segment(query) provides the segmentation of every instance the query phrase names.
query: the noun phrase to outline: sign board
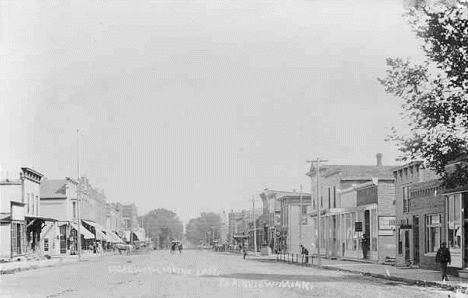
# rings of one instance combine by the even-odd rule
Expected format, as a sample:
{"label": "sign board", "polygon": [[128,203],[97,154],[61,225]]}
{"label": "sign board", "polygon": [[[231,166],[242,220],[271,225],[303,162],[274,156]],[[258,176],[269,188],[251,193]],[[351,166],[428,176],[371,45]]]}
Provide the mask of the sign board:
{"label": "sign board", "polygon": [[394,235],[394,231],[392,230],[379,230],[378,235],[381,236],[392,236]]}
{"label": "sign board", "polygon": [[392,216],[379,216],[379,230],[395,230],[396,226],[395,224],[396,220],[396,217]]}
{"label": "sign board", "polygon": [[355,222],[355,232],[362,232],[362,222]]}

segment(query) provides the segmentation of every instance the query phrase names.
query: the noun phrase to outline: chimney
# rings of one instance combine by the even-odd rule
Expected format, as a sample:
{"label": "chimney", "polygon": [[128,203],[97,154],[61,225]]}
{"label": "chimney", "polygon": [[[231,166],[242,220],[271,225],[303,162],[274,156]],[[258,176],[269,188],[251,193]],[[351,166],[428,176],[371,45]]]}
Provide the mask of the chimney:
{"label": "chimney", "polygon": [[376,156],[377,160],[377,164],[378,168],[380,166],[382,166],[382,155],[381,153],[377,153]]}

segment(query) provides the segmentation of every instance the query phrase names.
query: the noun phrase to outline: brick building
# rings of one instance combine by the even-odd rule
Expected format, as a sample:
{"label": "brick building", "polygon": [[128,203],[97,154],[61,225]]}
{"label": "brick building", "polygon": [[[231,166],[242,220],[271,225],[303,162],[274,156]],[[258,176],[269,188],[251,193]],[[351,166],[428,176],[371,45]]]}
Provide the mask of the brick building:
{"label": "brick building", "polygon": [[[439,264],[435,262],[435,255],[443,239],[445,239],[447,234],[445,229],[447,221],[444,198],[443,194],[442,181],[438,179],[434,179],[428,181],[412,184],[409,189],[408,213],[413,217],[411,230],[413,243],[411,254],[411,264],[418,265],[422,268],[437,270],[439,269]],[[459,221],[455,223],[452,216],[450,216],[449,227],[454,230],[453,237],[448,241],[451,252],[452,259],[452,263],[456,264],[461,261],[460,246],[460,242],[456,235],[461,226]],[[399,254],[403,253],[403,243],[399,244]]]}
{"label": "brick building", "polygon": [[413,233],[413,221],[416,221],[418,229],[424,219],[411,213],[410,196],[410,186],[440,178],[434,172],[426,167],[422,161],[413,161],[404,165],[396,167],[392,169],[395,182],[395,196],[396,216],[395,227],[397,235],[396,240],[397,253],[396,258],[396,266],[405,266],[409,264],[418,264],[420,253],[420,241],[416,238],[420,233]]}

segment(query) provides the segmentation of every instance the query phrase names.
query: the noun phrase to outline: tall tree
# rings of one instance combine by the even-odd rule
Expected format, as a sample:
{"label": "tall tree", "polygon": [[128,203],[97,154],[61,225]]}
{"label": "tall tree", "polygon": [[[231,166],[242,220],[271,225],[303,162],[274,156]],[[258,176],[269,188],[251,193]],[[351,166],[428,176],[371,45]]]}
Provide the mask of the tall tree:
{"label": "tall tree", "polygon": [[186,228],[186,237],[189,242],[195,245],[199,245],[200,241],[204,243],[210,234],[210,239],[213,240],[213,235],[215,238],[219,238],[222,221],[221,216],[216,213],[210,212],[208,213],[201,213],[200,217],[191,220],[187,223]]}
{"label": "tall tree", "polygon": [[176,239],[181,239],[183,235],[183,223],[179,219],[175,213],[171,211],[166,209],[160,208],[161,209],[156,209],[149,212],[141,218],[144,224],[144,226],[148,228],[148,232],[152,237],[154,243],[158,245],[161,249],[169,246],[171,240]]}
{"label": "tall tree", "polygon": [[[423,48],[428,59],[422,64],[415,64],[401,58],[387,59],[387,77],[379,80],[387,92],[403,99],[403,117],[407,122],[410,131],[406,136],[394,130],[389,140],[396,141],[402,154],[402,159],[415,158],[422,158],[438,173],[443,177],[447,186],[457,182],[446,176],[444,170],[446,163],[459,155],[467,152],[468,123],[467,68],[466,64],[468,45],[468,13],[466,5],[454,3],[440,3],[434,6],[411,10],[409,14],[410,22],[417,35],[423,42]],[[459,59],[465,60],[462,64]],[[467,172],[461,176],[467,176]]]}

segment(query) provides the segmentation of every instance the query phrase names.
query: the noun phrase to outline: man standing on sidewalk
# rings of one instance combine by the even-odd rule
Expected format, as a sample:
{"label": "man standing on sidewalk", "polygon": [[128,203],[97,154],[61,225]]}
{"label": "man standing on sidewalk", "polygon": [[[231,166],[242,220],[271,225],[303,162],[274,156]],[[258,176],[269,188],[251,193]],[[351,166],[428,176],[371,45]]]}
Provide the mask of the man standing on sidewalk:
{"label": "man standing on sidewalk", "polygon": [[363,234],[361,241],[362,248],[363,252],[363,258],[366,259],[367,259],[368,246],[367,245],[367,239],[365,234]]}
{"label": "man standing on sidewalk", "polygon": [[446,246],[446,242],[443,242],[441,246],[437,252],[435,261],[440,264],[440,268],[442,275],[442,280],[444,281],[448,281],[447,272],[447,264],[451,264],[451,258],[449,249]]}

